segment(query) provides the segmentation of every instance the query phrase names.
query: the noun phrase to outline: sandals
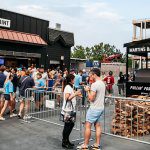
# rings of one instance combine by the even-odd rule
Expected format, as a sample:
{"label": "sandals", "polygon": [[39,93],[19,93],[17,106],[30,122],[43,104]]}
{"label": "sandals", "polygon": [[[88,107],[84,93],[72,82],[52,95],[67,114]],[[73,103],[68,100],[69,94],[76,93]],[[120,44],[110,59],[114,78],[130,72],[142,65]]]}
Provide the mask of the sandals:
{"label": "sandals", "polygon": [[101,146],[96,144],[92,144],[94,145],[91,145],[91,149],[94,150],[102,150]]}
{"label": "sandals", "polygon": [[89,147],[84,145],[84,144],[77,146],[77,150],[89,150]]}
{"label": "sandals", "polygon": [[[101,146],[96,144],[94,144],[90,146],[90,149],[93,150],[102,150]],[[77,146],[77,150],[89,150],[89,147],[84,145],[85,144],[81,144],[83,145]]]}

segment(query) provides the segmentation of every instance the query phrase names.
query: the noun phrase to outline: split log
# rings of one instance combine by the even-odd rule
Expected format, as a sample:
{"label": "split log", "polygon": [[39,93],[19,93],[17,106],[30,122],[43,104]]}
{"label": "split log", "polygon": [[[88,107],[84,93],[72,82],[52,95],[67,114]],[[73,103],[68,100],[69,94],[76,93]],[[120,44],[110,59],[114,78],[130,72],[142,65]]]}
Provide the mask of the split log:
{"label": "split log", "polygon": [[[112,122],[111,126],[112,126],[111,130],[113,134],[117,134],[128,137],[139,136],[150,134],[150,102],[147,102],[144,100],[149,99],[150,99],[150,97],[146,96],[132,95],[132,99],[133,98],[143,99],[143,101],[137,101],[127,100],[127,101],[120,99],[122,98],[116,99],[115,100],[115,108]],[[132,124],[132,128],[131,126]]]}

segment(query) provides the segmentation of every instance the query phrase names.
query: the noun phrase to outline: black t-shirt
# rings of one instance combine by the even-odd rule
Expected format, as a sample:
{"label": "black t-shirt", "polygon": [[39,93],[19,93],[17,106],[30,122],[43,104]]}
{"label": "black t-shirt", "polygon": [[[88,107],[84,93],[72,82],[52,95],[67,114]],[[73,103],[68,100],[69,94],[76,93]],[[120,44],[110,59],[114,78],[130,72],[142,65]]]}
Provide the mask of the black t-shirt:
{"label": "black t-shirt", "polygon": [[0,75],[0,88],[3,88],[5,80],[6,80],[6,75],[5,77],[4,73],[1,72]]}
{"label": "black t-shirt", "polygon": [[18,77],[16,73],[15,75],[14,73],[12,82],[14,87],[17,87],[18,85]]}
{"label": "black t-shirt", "polygon": [[118,80],[118,84],[121,84],[125,82],[125,78],[124,75],[121,75]]}
{"label": "black t-shirt", "polygon": [[31,87],[35,86],[35,84],[33,78],[29,76],[24,76],[20,78],[19,85],[19,92],[21,96],[25,96],[25,90],[28,88],[33,88]]}

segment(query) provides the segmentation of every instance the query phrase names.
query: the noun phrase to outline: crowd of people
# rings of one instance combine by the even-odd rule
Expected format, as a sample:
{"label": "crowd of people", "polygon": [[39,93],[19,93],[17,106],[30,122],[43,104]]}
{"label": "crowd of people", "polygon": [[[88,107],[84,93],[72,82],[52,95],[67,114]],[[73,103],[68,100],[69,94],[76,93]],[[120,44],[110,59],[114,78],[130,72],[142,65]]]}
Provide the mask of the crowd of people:
{"label": "crowd of people", "polygon": [[[45,71],[44,68],[35,68],[33,64],[32,66],[26,69],[27,68],[13,68],[2,66],[0,68],[0,120],[5,120],[4,115],[6,111],[7,107],[9,110],[8,114],[10,114],[10,117],[18,116],[18,118],[23,118],[24,108],[25,104],[26,92],[25,94],[26,89],[33,88],[44,88],[47,90],[53,90],[62,91],[63,78],[69,73],[68,72],[66,68],[64,72],[58,69],[56,70],[49,70]],[[40,96],[38,96],[39,92],[35,92],[36,109],[40,110],[40,100],[38,100],[38,98],[40,99]],[[20,104],[19,108],[18,113],[17,115],[16,113],[16,102],[18,96]],[[19,93],[19,95],[16,94]],[[60,103],[59,100],[58,103]]]}
{"label": "crowd of people", "polygon": [[[59,68],[51,70],[49,68],[46,72],[43,68],[37,68],[33,65],[28,68],[29,69],[23,68],[13,68],[2,66],[0,68],[0,120],[6,120],[3,116],[8,106],[9,109],[10,117],[12,117],[16,116],[16,98],[18,97],[16,93],[18,92],[19,93],[19,97],[20,105],[18,112],[18,118],[22,118],[23,116],[23,111],[25,103],[25,90],[29,88],[44,88],[48,87],[47,90],[52,91],[50,90],[54,90],[58,92],[63,92],[64,86],[64,80],[69,73],[67,69],[66,68],[63,72]],[[85,95],[83,87],[85,85],[90,85],[95,82],[94,81],[90,72],[87,72],[84,68],[83,70],[79,70],[77,74],[74,70],[70,70],[70,73],[74,75],[75,77],[74,90],[76,90],[81,89],[83,93],[82,103],[84,106],[85,96]],[[113,86],[115,82],[112,71],[110,71],[108,75],[105,75],[105,71],[101,73],[101,80],[105,81],[107,94],[110,95],[113,93]],[[125,81],[125,78],[122,72],[120,72],[117,83],[118,87],[119,95],[124,95],[125,93],[125,89],[124,85]],[[40,100],[36,101],[36,109],[40,109]],[[57,105],[60,106],[60,99],[58,95],[57,100]],[[35,99],[40,98],[40,97],[37,92],[35,98]]]}
{"label": "crowd of people", "polygon": [[[5,120],[4,114],[9,114],[10,118],[17,116],[20,119],[24,117],[24,112],[26,97],[26,90],[30,88],[35,90],[34,96],[35,104],[35,110],[41,111],[40,110],[44,100],[41,94],[38,90],[39,88],[48,91],[55,91],[59,93],[63,93],[63,102],[61,114],[63,117],[64,126],[63,133],[62,147],[67,148],[73,148],[74,144],[70,142],[69,137],[74,126],[75,122],[76,114],[75,110],[76,104],[76,97],[82,97],[82,105],[84,105],[85,97],[87,97],[90,104],[90,108],[89,108],[86,116],[85,133],[85,139],[84,143],[76,148],[80,149],[87,149],[88,147],[90,137],[91,133],[90,134],[92,124],[96,125],[95,126],[96,132],[96,143],[91,147],[95,148],[100,149],[101,126],[100,121],[103,113],[104,107],[104,98],[106,94],[110,96],[113,92],[113,86],[115,83],[115,81],[112,70],[107,74],[109,75],[105,75],[105,72],[101,72],[101,76],[99,69],[95,68],[88,72],[85,70],[79,70],[76,74],[75,70],[70,70],[70,72],[66,69],[63,71],[58,68],[54,70],[49,69],[46,71],[42,68],[37,68],[33,65],[28,68],[13,68],[2,66],[0,66],[0,121]],[[117,80],[119,95],[125,95],[125,77],[121,71]],[[57,106],[60,107],[61,98],[59,94],[57,96]],[[17,97],[19,100],[19,107],[16,108],[16,101]],[[6,112],[8,107],[9,112]],[[68,109],[70,113],[68,115]]]}

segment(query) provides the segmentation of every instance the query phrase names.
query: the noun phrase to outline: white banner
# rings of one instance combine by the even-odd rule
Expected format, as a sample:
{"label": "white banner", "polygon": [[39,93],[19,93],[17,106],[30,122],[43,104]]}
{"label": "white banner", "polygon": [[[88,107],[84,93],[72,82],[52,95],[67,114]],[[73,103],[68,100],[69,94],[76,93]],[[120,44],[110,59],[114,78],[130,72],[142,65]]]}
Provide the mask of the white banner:
{"label": "white banner", "polygon": [[0,27],[3,27],[10,28],[11,21],[7,19],[0,18]]}
{"label": "white banner", "polygon": [[55,107],[55,100],[46,100],[46,108],[49,108],[54,109]]}

